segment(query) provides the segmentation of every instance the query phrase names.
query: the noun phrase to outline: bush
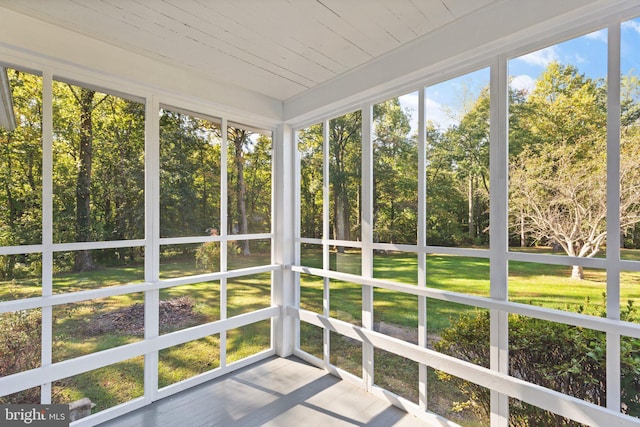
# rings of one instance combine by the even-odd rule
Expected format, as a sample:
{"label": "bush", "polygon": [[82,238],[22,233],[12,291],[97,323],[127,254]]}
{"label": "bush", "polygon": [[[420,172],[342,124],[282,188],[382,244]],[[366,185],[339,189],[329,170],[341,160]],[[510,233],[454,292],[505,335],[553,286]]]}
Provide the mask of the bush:
{"label": "bush", "polygon": [[[600,405],[606,405],[606,333],[517,315],[509,315],[509,374],[514,377]],[[438,351],[485,367],[489,367],[489,312],[479,311],[463,315],[442,333],[441,340],[434,345]],[[621,343],[621,372],[622,386],[621,391],[622,411],[633,416],[640,416],[640,405],[638,398],[640,391],[640,340],[624,338]],[[511,400],[509,417],[511,426],[539,425],[580,425],[558,415],[515,400]],[[490,395],[489,390],[469,382],[441,373],[440,380],[453,382],[469,399],[465,402],[456,404],[457,410],[470,410],[482,417],[488,417],[490,410]],[[622,314],[623,319],[631,320],[636,312],[631,302]]]}
{"label": "bush", "polygon": [[[37,368],[41,365],[41,315],[39,310],[21,311],[0,314],[0,360],[0,378],[9,375]],[[0,396],[0,404],[13,404],[40,403],[40,388],[36,387],[6,396]]]}
{"label": "bush", "polygon": [[196,267],[203,270],[215,270],[219,268],[220,258],[220,244],[216,242],[206,242],[201,245],[196,251],[195,257],[196,259]]}

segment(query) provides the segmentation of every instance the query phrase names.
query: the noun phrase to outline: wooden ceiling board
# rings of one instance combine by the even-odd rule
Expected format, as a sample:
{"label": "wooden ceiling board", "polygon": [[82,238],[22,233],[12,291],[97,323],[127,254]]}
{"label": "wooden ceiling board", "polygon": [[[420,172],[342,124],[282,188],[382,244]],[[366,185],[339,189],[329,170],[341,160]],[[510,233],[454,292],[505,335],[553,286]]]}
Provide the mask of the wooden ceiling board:
{"label": "wooden ceiling board", "polygon": [[412,0],[398,0],[397,2],[391,3],[382,1],[383,6],[392,14],[396,16],[398,20],[402,22],[417,36],[423,35],[435,27],[437,23],[442,23],[449,22],[449,19],[434,20],[433,22],[425,17],[420,8],[416,6]]}
{"label": "wooden ceiling board", "polygon": [[[238,5],[231,7],[231,4],[224,3],[223,7],[216,7],[216,13],[220,16],[235,14],[240,16],[236,20],[241,19],[250,30],[255,33],[258,38],[267,39],[279,44],[289,51],[306,59],[318,68],[317,73],[321,73],[321,77],[333,76],[346,70],[346,66],[330,56],[331,52],[328,50],[324,52],[311,45],[317,40],[318,36],[313,36],[323,29],[317,25],[298,20],[286,21],[281,14],[274,13],[273,8],[260,8],[260,4],[256,6],[238,10]],[[333,34],[328,32],[323,37],[330,38]],[[306,27],[309,31],[302,31]]]}
{"label": "wooden ceiling board", "polygon": [[0,0],[0,4],[16,11],[102,41],[175,65],[207,74],[218,81],[241,87],[280,100],[286,100],[361,66],[482,6],[499,0],[207,0]]}
{"label": "wooden ceiling board", "polygon": [[469,13],[473,11],[489,4],[493,2],[492,0],[475,0],[471,1],[467,0],[441,0],[447,9],[449,9],[454,16],[459,17]]}
{"label": "wooden ceiling board", "polygon": [[[224,30],[221,26],[204,21],[199,18],[188,13],[182,8],[171,4],[163,3],[157,6],[157,10],[160,14],[159,20],[169,29],[176,31],[178,43],[199,44],[211,51],[216,50],[229,56],[237,58],[260,71],[273,74],[305,88],[313,86],[318,83],[297,71],[312,68],[312,63],[300,57],[294,59],[285,48],[262,38],[250,34],[249,30],[232,32]],[[179,40],[181,36],[188,40]],[[197,58],[201,61],[206,58]]]}
{"label": "wooden ceiling board", "polygon": [[[276,39],[268,34],[268,30],[274,31],[269,28],[265,30],[257,30],[255,26],[247,22],[247,13],[240,14],[236,11],[237,18],[229,17],[222,11],[216,10],[215,22],[195,15],[197,3],[187,0],[178,6],[173,5],[174,9],[179,9],[184,16],[181,22],[188,22],[204,34],[209,34],[217,40],[255,56],[272,64],[272,71],[279,75],[279,70],[283,70],[285,76],[290,79],[308,87],[333,76],[334,72],[320,65],[312,59],[291,48],[280,39]],[[299,71],[305,69],[308,73],[303,74]],[[238,26],[242,27],[242,31],[236,31]],[[299,49],[299,43],[295,43],[295,47]]]}
{"label": "wooden ceiling board", "polygon": [[[395,14],[393,14],[385,4],[379,0],[371,1],[366,8],[359,3],[351,1],[329,0],[321,0],[324,4],[346,21],[348,25],[353,26],[359,29],[370,38],[378,39],[374,55],[392,49],[400,44],[419,36],[416,32],[410,28],[405,19],[401,19]],[[393,3],[403,3],[401,0]]]}
{"label": "wooden ceiling board", "polygon": [[[397,45],[397,41],[391,34],[384,30],[384,27],[375,23],[374,18],[375,14],[370,11],[376,7],[372,4],[364,8],[357,6],[356,2],[351,1],[334,3],[330,0],[318,0],[317,12],[314,16],[321,22],[343,37],[352,47],[367,54],[367,60],[375,57],[379,51],[391,49]],[[354,14],[354,8],[359,9]]]}
{"label": "wooden ceiling board", "polygon": [[442,0],[409,0],[414,7],[420,12],[420,18],[424,18],[429,23],[432,28],[437,28],[441,23],[448,22],[456,18],[443,2]]}
{"label": "wooden ceiling board", "polygon": [[331,58],[337,62],[344,65],[345,69],[350,69],[357,63],[365,62],[373,57],[368,51],[352,41],[358,35],[355,29],[348,27],[327,9],[314,0],[301,0],[288,2],[283,0],[275,0],[277,4],[281,4],[282,9],[274,8],[274,3],[270,2],[261,2],[256,8],[262,16],[271,17],[275,25],[283,26],[301,42]]}

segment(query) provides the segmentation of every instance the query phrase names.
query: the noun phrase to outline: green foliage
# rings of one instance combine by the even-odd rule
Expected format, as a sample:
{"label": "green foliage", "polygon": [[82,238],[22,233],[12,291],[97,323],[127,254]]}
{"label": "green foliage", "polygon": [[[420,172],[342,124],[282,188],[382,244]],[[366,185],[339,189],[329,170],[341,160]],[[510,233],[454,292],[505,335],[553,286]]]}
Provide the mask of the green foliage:
{"label": "green foliage", "polygon": [[219,229],[220,225],[219,215],[220,191],[220,130],[218,125],[187,115],[163,110],[160,119],[160,228],[162,237],[205,235],[208,229]]}
{"label": "green foliage", "polygon": [[217,242],[207,242],[200,245],[195,254],[196,262],[196,267],[203,270],[215,270],[219,268],[220,264],[220,244]]}
{"label": "green foliage", "polygon": [[[5,246],[41,243],[42,203],[42,143],[42,78],[33,75],[13,70],[7,70],[12,90],[14,105],[19,126],[13,131],[9,132],[0,127],[0,245]],[[3,271],[6,276],[11,276],[11,269]]]}
{"label": "green foliage", "polygon": [[444,133],[443,138],[451,153],[453,171],[457,184],[457,191],[462,194],[466,193],[467,209],[467,237],[466,245],[473,244],[488,244],[488,228],[489,222],[488,213],[489,191],[489,132],[490,100],[489,91],[486,87],[480,94],[458,125],[450,128]]}
{"label": "green foliage", "polygon": [[[41,315],[39,310],[23,310],[19,311],[0,314],[0,360],[0,377],[22,372],[40,367],[41,351]],[[36,387],[6,396],[0,396],[0,404],[35,403],[40,401],[40,389]]]}
{"label": "green foliage", "polygon": [[360,110],[332,119],[329,123],[329,174],[330,196],[330,219],[332,238],[342,240],[358,240],[359,229],[361,177],[362,135],[362,114]]}
{"label": "green foliage", "polygon": [[300,194],[301,236],[311,238],[322,238],[322,233],[323,177],[322,127],[320,123],[301,130],[298,134],[298,150],[300,154]]}
{"label": "green foliage", "polygon": [[416,138],[409,138],[410,126],[410,115],[402,109],[398,97],[376,105],[373,109],[375,135],[373,145],[374,202],[373,206],[374,226],[374,241],[379,242],[415,244],[417,240],[417,227],[418,151]]}
{"label": "green foliage", "polygon": [[[606,405],[606,333],[518,315],[509,315],[509,372],[511,376],[600,405]],[[486,310],[462,314],[449,328],[443,331],[435,347],[438,351],[485,367],[489,367],[489,314]],[[621,391],[622,411],[634,416],[640,416],[640,405],[637,398],[640,391],[640,339],[622,339],[621,363],[622,387]],[[531,425],[579,425],[557,415],[512,399],[510,407],[510,425],[522,426]],[[487,418],[490,411],[490,395],[487,389],[454,377],[441,373],[440,380],[451,382],[464,393],[468,400],[459,405],[459,409],[467,409]],[[622,314],[623,320],[637,320],[636,310],[630,302]],[[577,310],[594,315],[604,315],[587,302]]]}

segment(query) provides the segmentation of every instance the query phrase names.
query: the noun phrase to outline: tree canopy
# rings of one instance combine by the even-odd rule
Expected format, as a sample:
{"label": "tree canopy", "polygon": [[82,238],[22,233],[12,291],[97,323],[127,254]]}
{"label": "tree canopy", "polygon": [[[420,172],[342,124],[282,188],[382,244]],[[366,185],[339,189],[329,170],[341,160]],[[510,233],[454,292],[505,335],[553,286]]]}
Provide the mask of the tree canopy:
{"label": "tree canopy", "polygon": [[[545,245],[577,257],[593,257],[606,245],[607,185],[607,90],[604,80],[589,78],[575,66],[552,62],[538,78],[532,90],[509,88],[509,227],[512,243],[518,245]],[[427,122],[426,171],[426,201],[417,201],[418,151],[416,134],[411,134],[411,117],[396,98],[374,105],[374,190],[374,242],[416,243],[417,203],[426,203],[427,244],[446,246],[489,245],[489,196],[490,94],[487,86],[467,102],[458,119],[444,127],[441,123]],[[360,220],[361,117],[357,111],[329,121],[330,212],[332,235],[335,239],[357,240]],[[622,77],[620,177],[620,224],[626,247],[639,247],[637,228],[640,218],[640,168],[637,162],[640,149],[640,81],[634,74]],[[304,237],[320,237],[322,228],[322,125],[315,125],[300,131],[298,136],[301,155],[301,232]],[[583,277],[582,268],[576,267],[573,273],[575,278]]]}

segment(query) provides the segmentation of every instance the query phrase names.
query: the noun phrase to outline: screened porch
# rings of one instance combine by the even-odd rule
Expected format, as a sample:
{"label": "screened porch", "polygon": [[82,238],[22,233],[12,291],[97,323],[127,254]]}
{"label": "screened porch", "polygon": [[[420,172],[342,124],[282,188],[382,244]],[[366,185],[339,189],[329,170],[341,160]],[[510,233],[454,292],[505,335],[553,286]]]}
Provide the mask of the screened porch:
{"label": "screened porch", "polygon": [[522,2],[517,0],[278,1],[88,1],[0,0],[0,404],[67,404],[88,398],[94,407],[71,426],[274,425],[444,426],[640,425],[640,189],[640,6],[633,0],[583,0]]}

